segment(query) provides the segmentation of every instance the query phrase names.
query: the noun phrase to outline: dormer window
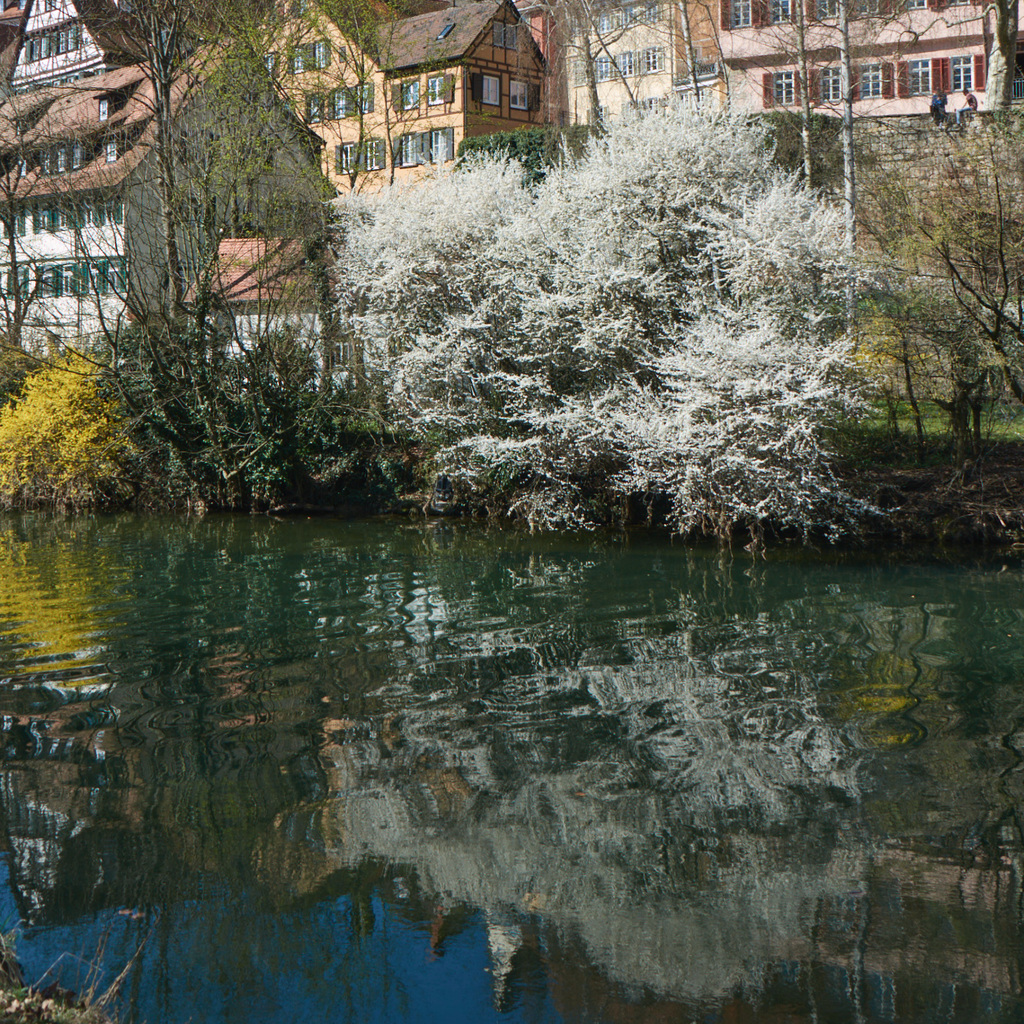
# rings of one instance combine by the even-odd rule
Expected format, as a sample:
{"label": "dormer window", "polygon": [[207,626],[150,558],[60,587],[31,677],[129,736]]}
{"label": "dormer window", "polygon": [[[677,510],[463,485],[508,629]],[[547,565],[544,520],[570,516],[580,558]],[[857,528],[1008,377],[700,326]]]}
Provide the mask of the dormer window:
{"label": "dormer window", "polygon": [[450,22],[444,26],[436,38],[439,41],[444,39],[451,33],[455,26],[454,22]]}
{"label": "dormer window", "polygon": [[100,122],[109,119],[109,98],[101,98],[98,103],[98,114]]}

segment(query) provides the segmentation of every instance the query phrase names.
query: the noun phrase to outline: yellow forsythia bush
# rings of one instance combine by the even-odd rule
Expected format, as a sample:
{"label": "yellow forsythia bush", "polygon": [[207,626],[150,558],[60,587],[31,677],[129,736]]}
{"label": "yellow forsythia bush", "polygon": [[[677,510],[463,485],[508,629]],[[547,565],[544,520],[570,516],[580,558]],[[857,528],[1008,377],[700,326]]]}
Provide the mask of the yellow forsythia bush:
{"label": "yellow forsythia bush", "polygon": [[93,365],[79,356],[71,356],[61,364],[43,367],[28,376],[19,395],[0,411],[0,500],[8,504],[50,504],[63,507],[90,504],[100,486],[116,476],[119,457],[126,447],[119,436],[116,405],[101,396]]}

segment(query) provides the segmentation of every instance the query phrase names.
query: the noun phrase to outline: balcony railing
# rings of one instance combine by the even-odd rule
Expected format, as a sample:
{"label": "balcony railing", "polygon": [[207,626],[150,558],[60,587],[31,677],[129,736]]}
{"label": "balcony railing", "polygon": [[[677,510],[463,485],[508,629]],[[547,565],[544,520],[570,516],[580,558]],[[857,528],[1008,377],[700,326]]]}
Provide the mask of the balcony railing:
{"label": "balcony railing", "polygon": [[[717,78],[721,72],[719,61],[696,61],[694,65],[698,81],[703,81]],[[692,74],[688,69],[684,69],[681,73],[676,75],[673,80],[674,88],[684,87],[692,83]]]}
{"label": "balcony railing", "polygon": [[1024,99],[1024,77],[1018,77],[1013,80],[1012,95],[1013,100],[1020,100]]}

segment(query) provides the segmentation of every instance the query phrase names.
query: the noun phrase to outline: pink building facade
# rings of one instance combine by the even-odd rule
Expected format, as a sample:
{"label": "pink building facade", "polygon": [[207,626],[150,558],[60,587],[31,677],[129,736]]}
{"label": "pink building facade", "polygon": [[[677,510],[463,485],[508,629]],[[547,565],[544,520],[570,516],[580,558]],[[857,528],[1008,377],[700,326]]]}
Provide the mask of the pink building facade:
{"label": "pink building facade", "polygon": [[[891,0],[850,0],[850,28],[855,116],[927,114],[932,93],[939,88],[949,95],[948,111],[964,106],[963,89],[975,93],[981,109],[986,109],[987,57],[993,34],[992,17],[981,3],[940,4],[938,0],[907,0],[894,6]],[[796,4],[803,2],[807,80],[813,108],[822,114],[841,114],[842,96],[839,54],[838,0],[720,0],[720,33],[722,57],[727,70],[730,105],[741,110],[798,109],[802,101]],[[1024,79],[1014,89],[1024,96]]]}

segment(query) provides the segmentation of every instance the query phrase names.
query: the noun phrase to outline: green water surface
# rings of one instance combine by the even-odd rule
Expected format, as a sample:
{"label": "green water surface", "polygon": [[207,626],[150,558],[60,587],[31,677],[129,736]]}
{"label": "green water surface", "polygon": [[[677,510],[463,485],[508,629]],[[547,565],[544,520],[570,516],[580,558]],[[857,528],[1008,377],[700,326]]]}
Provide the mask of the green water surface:
{"label": "green water surface", "polygon": [[68,520],[31,517],[0,519],[0,926],[17,931],[18,953],[29,975],[102,991],[124,970],[116,1005],[127,1018],[155,1022],[398,1021],[732,1022],[1021,1021],[1024,677],[1024,564],[1020,555],[775,552],[757,562],[741,551],[694,550],[649,536],[538,537],[449,523],[298,521],[208,517],[200,521],[123,517]]}

